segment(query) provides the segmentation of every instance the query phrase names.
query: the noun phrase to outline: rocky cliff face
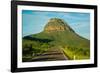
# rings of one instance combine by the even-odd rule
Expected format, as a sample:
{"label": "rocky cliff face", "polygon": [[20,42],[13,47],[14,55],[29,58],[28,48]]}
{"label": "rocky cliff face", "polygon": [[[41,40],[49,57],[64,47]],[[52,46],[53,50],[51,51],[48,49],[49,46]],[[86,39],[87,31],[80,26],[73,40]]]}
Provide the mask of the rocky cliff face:
{"label": "rocky cliff face", "polygon": [[44,31],[50,32],[51,31],[66,31],[64,30],[73,31],[74,32],[72,28],[71,29],[69,25],[68,27],[68,24],[61,19],[55,18],[51,18],[46,25],[44,29]]}

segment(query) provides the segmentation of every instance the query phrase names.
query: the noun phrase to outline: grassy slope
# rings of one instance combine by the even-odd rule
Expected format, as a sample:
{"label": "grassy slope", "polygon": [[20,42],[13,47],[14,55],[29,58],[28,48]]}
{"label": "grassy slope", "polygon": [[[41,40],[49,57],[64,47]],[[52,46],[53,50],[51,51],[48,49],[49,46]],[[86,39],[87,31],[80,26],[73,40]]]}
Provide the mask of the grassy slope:
{"label": "grassy slope", "polygon": [[66,46],[64,45],[69,46],[76,47],[85,48],[89,48],[89,40],[83,38],[79,36],[72,32],[68,31],[53,31],[55,32],[50,32],[46,33],[48,32],[42,32],[31,36],[34,37],[35,37],[43,39],[49,39],[54,40],[51,42],[55,45],[61,45]]}
{"label": "grassy slope", "polygon": [[[59,46],[59,47],[63,48],[64,53],[70,58],[68,59],[74,59],[74,55],[75,57],[75,59],[89,59],[90,55],[89,56],[90,50],[90,41],[86,39],[81,37],[75,33],[74,33],[70,31],[53,31],[55,32],[50,32],[46,33],[48,32],[42,32],[31,36],[34,37],[35,37],[43,39],[50,39],[54,41],[50,42],[50,44],[52,44],[57,47]],[[73,49],[75,50],[72,50]]]}

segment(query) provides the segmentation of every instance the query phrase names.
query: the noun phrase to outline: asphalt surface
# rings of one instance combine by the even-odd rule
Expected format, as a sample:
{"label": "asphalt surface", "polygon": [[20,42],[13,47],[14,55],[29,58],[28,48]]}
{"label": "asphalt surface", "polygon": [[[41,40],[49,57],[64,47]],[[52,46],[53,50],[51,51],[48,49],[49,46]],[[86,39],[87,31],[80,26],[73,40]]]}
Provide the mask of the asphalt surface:
{"label": "asphalt surface", "polygon": [[39,54],[31,59],[30,62],[39,61],[54,61],[63,60],[67,60],[68,58],[64,55],[63,51],[59,48],[50,48],[49,50],[42,54]]}

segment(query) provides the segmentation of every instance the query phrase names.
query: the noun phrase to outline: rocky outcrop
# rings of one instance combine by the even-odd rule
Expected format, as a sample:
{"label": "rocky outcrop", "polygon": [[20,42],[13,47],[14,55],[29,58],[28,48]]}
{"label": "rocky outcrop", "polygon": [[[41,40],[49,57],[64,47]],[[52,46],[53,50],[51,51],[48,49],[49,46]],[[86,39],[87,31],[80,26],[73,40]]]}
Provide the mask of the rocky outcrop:
{"label": "rocky outcrop", "polygon": [[62,31],[69,30],[74,32],[73,29],[69,28],[71,27],[67,25],[69,24],[65,23],[62,19],[55,18],[53,18],[49,20],[44,29],[44,31],[50,32],[51,31]]}

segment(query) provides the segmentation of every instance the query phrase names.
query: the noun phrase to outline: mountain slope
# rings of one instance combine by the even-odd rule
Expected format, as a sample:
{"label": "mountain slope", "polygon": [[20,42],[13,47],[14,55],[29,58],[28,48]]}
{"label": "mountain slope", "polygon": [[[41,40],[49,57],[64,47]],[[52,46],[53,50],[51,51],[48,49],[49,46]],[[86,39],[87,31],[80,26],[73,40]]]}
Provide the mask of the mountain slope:
{"label": "mountain slope", "polygon": [[54,41],[51,41],[55,44],[53,45],[67,45],[75,47],[89,48],[89,40],[86,39],[82,37],[75,33],[75,31],[66,23],[62,20],[61,19],[53,18],[46,24],[45,28],[44,26],[44,31],[41,32],[37,34],[32,35],[32,37],[34,37],[44,39],[50,39]]}

